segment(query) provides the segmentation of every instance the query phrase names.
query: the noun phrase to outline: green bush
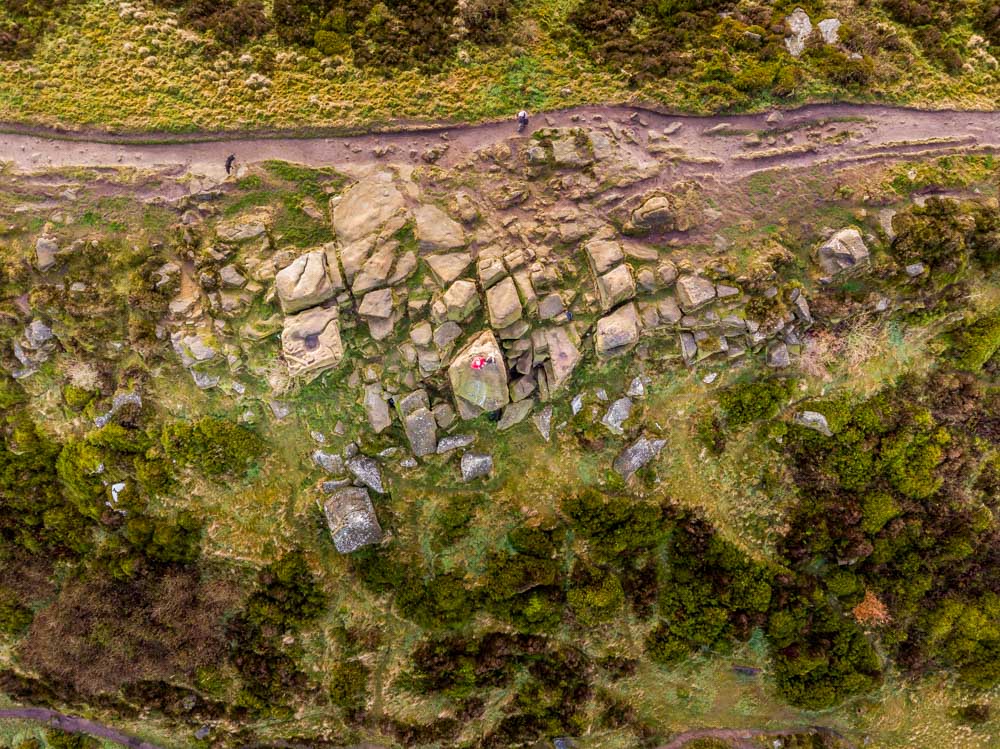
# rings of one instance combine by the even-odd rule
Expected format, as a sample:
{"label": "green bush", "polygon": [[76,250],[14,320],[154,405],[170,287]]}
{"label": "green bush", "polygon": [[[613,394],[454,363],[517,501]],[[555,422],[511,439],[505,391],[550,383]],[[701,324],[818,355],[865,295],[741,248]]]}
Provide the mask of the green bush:
{"label": "green bush", "polygon": [[893,216],[892,225],[896,235],[889,249],[891,255],[902,264],[923,263],[929,268],[931,277],[940,285],[953,283],[964,276],[970,258],[969,239],[975,227],[975,217],[961,204],[955,201],[931,197],[924,206],[914,206]]}
{"label": "green bush", "polygon": [[621,554],[655,546],[663,536],[667,529],[664,524],[663,511],[660,506],[634,501],[622,496],[605,495],[594,489],[586,489],[573,496],[563,499],[560,506],[564,515],[571,519],[575,530],[587,538],[594,557],[613,558]]}
{"label": "green bush", "polygon": [[45,732],[45,738],[47,746],[51,749],[97,749],[100,745],[97,740],[84,734],[67,732],[56,728],[48,728]]}
{"label": "green bush", "polygon": [[98,393],[70,384],[66,384],[63,388],[63,398],[66,404],[73,410],[78,412],[81,411],[97,397]]}
{"label": "green bush", "polygon": [[582,569],[574,572],[572,586],[567,593],[567,603],[580,623],[587,626],[593,626],[613,620],[619,615],[624,601],[624,593],[621,582],[615,574],[606,569]]}
{"label": "green bush", "polygon": [[365,706],[367,699],[367,686],[369,675],[369,668],[357,661],[346,661],[335,665],[330,674],[329,694],[334,705],[346,711],[351,712],[362,710]]}
{"label": "green bush", "polygon": [[27,630],[33,619],[33,614],[31,610],[19,603],[13,592],[5,588],[0,588],[0,632],[16,635],[21,634]]}
{"label": "green bush", "polygon": [[176,461],[195,467],[208,476],[237,475],[247,470],[250,464],[263,453],[266,444],[256,433],[247,428],[222,419],[211,417],[204,417],[196,422],[175,422],[162,426],[161,441],[167,456]]}
{"label": "green bush", "polygon": [[794,380],[770,378],[736,384],[719,393],[718,398],[727,426],[735,429],[761,419],[770,418],[776,414],[784,402],[791,396]]}
{"label": "green bush", "polygon": [[951,355],[957,366],[970,371],[979,371],[995,355],[1000,346],[1000,310],[981,317],[950,334],[951,348]]}

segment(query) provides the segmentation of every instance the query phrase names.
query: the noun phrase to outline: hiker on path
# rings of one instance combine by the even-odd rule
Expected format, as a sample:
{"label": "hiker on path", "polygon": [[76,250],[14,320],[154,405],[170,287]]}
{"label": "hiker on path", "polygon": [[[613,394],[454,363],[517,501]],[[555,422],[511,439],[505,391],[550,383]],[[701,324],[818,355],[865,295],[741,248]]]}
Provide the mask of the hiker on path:
{"label": "hiker on path", "polygon": [[528,122],[528,113],[523,109],[517,114],[518,130],[519,133],[523,132],[527,128]]}
{"label": "hiker on path", "polygon": [[230,154],[227,158],[225,164],[225,169],[228,176],[232,173],[232,168],[236,158],[235,154]]}

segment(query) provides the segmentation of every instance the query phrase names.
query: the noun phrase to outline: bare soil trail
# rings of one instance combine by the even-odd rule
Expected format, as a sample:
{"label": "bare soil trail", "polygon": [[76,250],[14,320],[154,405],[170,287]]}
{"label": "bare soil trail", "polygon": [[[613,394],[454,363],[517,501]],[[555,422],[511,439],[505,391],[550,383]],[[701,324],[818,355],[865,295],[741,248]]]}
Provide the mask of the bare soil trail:
{"label": "bare soil trail", "polygon": [[67,167],[127,167],[159,170],[175,176],[194,175],[213,180],[225,179],[225,158],[232,152],[242,165],[275,159],[356,173],[378,163],[421,165],[430,149],[442,152],[437,163],[447,168],[461,162],[478,150],[506,142],[516,150],[528,142],[532,133],[544,127],[606,127],[637,149],[671,163],[671,176],[704,176],[727,181],[765,170],[823,165],[836,166],[974,151],[993,152],[1000,150],[1000,112],[929,111],[876,105],[825,104],[783,112],[726,116],[683,116],[624,106],[588,106],[533,116],[528,131],[518,136],[515,121],[467,125],[418,127],[408,130],[337,137],[224,134],[146,134],[139,143],[134,136],[59,133],[40,131],[0,134],[0,162],[11,162],[18,171],[28,172]]}
{"label": "bare soil trail", "polygon": [[71,733],[85,734],[136,749],[160,749],[160,747],[115,729],[84,718],[65,715],[50,709],[33,707],[0,709],[0,719],[16,719],[36,722]]}

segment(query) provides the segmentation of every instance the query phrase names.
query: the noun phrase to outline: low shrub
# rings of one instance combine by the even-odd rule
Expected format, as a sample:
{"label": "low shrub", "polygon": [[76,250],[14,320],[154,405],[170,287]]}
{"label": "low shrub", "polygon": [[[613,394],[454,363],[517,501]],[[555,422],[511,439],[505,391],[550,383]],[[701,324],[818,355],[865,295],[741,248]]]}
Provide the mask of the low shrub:
{"label": "low shrub", "polygon": [[731,428],[737,429],[758,420],[773,417],[791,394],[795,380],[775,378],[766,379],[736,384],[719,393],[718,398],[726,424]]}
{"label": "low shrub", "polygon": [[171,459],[196,468],[208,476],[237,475],[243,473],[255,459],[261,455],[265,446],[263,440],[252,430],[225,420],[212,417],[204,417],[196,422],[175,422],[164,425],[161,434],[161,441],[167,456]]}

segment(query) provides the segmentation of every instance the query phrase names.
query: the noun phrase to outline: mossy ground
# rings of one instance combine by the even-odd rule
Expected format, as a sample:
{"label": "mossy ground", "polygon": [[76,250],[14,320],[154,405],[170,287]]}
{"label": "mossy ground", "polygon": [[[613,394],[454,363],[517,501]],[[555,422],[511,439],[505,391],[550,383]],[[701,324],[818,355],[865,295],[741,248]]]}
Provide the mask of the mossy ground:
{"label": "mossy ground", "polygon": [[[756,372],[760,361],[742,367],[711,363],[692,372],[681,367],[672,343],[665,338],[649,345],[650,353],[599,365],[590,353],[574,379],[571,392],[586,391],[584,418],[571,417],[567,391],[556,401],[554,440],[546,444],[528,421],[501,436],[485,418],[467,425],[501,468],[492,480],[475,488],[467,526],[457,543],[439,543],[428,531],[471,490],[460,481],[456,455],[432,458],[416,473],[387,468],[388,497],[375,497],[375,506],[395,546],[418,549],[421,559],[445,571],[480,568],[512,527],[556,515],[561,499],[582,487],[621,488],[607,468],[623,442],[591,422],[601,413],[594,390],[605,386],[613,399],[635,375],[650,376],[649,397],[639,402],[632,421],[669,440],[661,459],[631,486],[633,496],[697,509],[729,540],[759,560],[772,560],[797,494],[777,451],[781,436],[768,422],[727,430],[724,452],[714,455],[698,434],[699,419],[716,407],[717,392]],[[319,472],[310,461],[312,429],[326,435],[330,452],[364,436],[362,410],[339,380],[359,360],[283,397],[295,403],[295,414],[280,422],[270,418],[268,385],[261,371],[246,374],[247,396],[236,405],[226,393],[199,390],[173,359],[160,360],[146,392],[159,420],[179,413],[239,420],[248,409],[270,452],[249,470],[222,482],[186,474],[183,491],[151,501],[151,510],[165,516],[185,509],[205,518],[204,555],[236,564],[246,574],[301,546],[328,602],[323,614],[291,635],[302,670],[325,689],[337,665],[356,654],[370,673],[369,724],[354,726],[325,704],[304,700],[292,717],[276,716],[253,724],[256,741],[300,735],[346,739],[378,736],[376,718],[423,726],[455,713],[459,704],[444,694],[417,694],[405,687],[410,654],[426,633],[353,578],[351,561],[334,553],[316,505]],[[959,726],[954,713],[974,696],[942,676],[912,683],[892,673],[879,691],[820,714],[788,707],[776,694],[761,634],[727,652],[699,655],[673,669],[645,662],[623,679],[598,675],[596,686],[631,705],[652,735],[665,735],[699,725],[770,728],[818,724],[873,737],[873,746],[988,748],[1000,733],[996,719],[974,728]],[[946,187],[995,195],[996,164],[984,157],[967,160],[898,165],[838,176],[769,174],[733,188],[761,198],[732,210],[745,224],[731,235],[740,270],[754,268],[775,240],[791,254],[781,276],[820,294],[808,270],[809,254],[822,227],[848,222],[878,235],[877,199],[858,199],[870,185],[881,186],[887,202],[903,204],[912,189],[948,179]],[[914,326],[900,319],[885,324],[863,318],[815,353],[774,415],[781,420],[794,401],[835,393],[864,398],[904,373],[925,371],[940,351],[940,320]],[[78,230],[122,237],[122,263],[128,268],[128,245],[160,239],[166,217],[126,199],[84,196]],[[317,177],[273,165],[259,173],[261,184],[227,197],[221,211],[235,214],[260,201],[292,216],[282,226],[313,227],[298,215],[295,201],[314,193]],[[562,623],[554,639],[573,643],[594,655],[641,658],[649,623],[627,614],[584,633]],[[64,371],[52,364],[27,381],[33,416],[56,437],[65,438],[84,428],[81,416],[61,396]],[[165,746],[190,746],[190,731],[155,715],[141,722],[112,721]],[[593,704],[583,711],[587,733],[580,746],[633,746],[638,736],[605,727]],[[500,720],[517,684],[486,690],[487,709],[460,734],[470,740]],[[223,667],[201,679],[200,690],[226,702],[237,698],[235,672]],[[969,306],[986,310],[997,303],[996,278],[970,278]],[[845,309],[869,301],[879,282],[855,279],[836,290]],[[31,250],[17,231],[8,233],[4,267],[17,268]],[[6,184],[0,194],[4,209],[30,200],[20,189]],[[490,614],[480,614],[470,629],[479,634],[502,626]],[[260,344],[259,362],[277,358],[278,345],[273,337]],[[732,666],[761,668],[759,676],[738,675]],[[0,640],[5,663],[14,659],[12,644]],[[24,235],[40,229],[31,217],[24,220]],[[851,195],[835,190],[835,182],[857,187]],[[338,420],[347,426],[343,437],[332,435]],[[3,737],[27,730],[11,723]],[[720,376],[711,386],[702,380],[709,371]]]}
{"label": "mossy ground", "polygon": [[[855,28],[891,28],[899,39],[897,50],[868,49],[876,75],[863,86],[845,87],[830,80],[823,55],[784,60],[785,70],[795,70],[796,86],[777,97],[768,88],[747,94],[719,82],[731,78],[718,71],[739,71],[751,78],[768,66],[740,47],[725,19],[716,19],[692,51],[692,73],[636,82],[631,71],[600,64],[575,38],[566,18],[576,4],[565,0],[530,0],[517,6],[500,46],[462,45],[455,58],[442,61],[435,71],[403,70],[387,74],[353,66],[349,59],[336,65],[315,50],[288,50],[271,34],[245,48],[253,60],[279,60],[267,73],[273,84],[258,90],[244,83],[259,66],[240,62],[240,49],[214,58],[202,53],[207,39],[165,22],[172,16],[153,7],[142,20],[122,20],[117,4],[98,0],[84,0],[59,14],[28,60],[0,63],[0,121],[171,131],[230,129],[369,126],[388,121],[443,119],[466,121],[509,117],[524,106],[533,111],[604,102],[649,102],[679,110],[697,112],[764,107],[843,97],[935,107],[991,108],[999,97],[996,72],[969,51],[967,68],[950,75],[878,7],[829,2],[827,12]],[[973,31],[959,24],[949,34],[963,44]]]}

